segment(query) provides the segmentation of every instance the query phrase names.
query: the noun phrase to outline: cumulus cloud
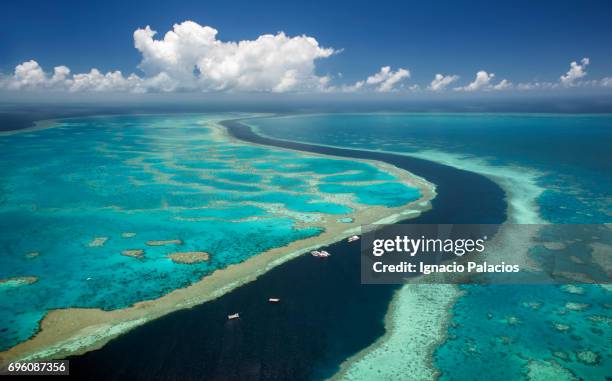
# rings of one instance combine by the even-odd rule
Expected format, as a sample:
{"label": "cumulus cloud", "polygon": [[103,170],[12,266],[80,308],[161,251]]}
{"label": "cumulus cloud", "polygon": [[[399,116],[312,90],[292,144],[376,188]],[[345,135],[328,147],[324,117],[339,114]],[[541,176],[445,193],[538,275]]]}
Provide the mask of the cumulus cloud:
{"label": "cumulus cloud", "polygon": [[245,40],[237,42],[218,40],[216,29],[189,21],[177,24],[159,40],[155,39],[156,32],[148,26],[134,31],[134,46],[143,55],[139,67],[144,73],[143,77],[133,74],[125,76],[119,71],[104,73],[93,67],[88,73],[71,74],[67,66],[57,66],[51,75],[46,73],[34,59],[18,65],[12,77],[4,78],[2,82],[3,86],[12,89],[42,89],[49,88],[76,91],[163,91],[186,90],[211,91],[259,91],[280,92],[310,90],[321,90],[328,86],[331,77],[315,75],[315,60],[332,56],[334,49],[321,47],[315,38],[303,35],[290,38],[282,32],[263,35],[254,40]]}
{"label": "cumulus cloud", "polygon": [[459,75],[450,75],[436,74],[434,78],[431,82],[427,89],[429,89],[433,91],[441,91],[445,89],[449,85],[459,79]]}
{"label": "cumulus cloud", "polygon": [[503,90],[512,87],[512,84],[508,80],[504,79],[497,84],[493,84],[492,81],[495,76],[495,73],[489,73],[483,70],[477,72],[476,76],[474,81],[465,86],[461,87],[457,87],[453,90],[460,91],[470,92],[482,90],[486,91],[495,90]]}
{"label": "cumulus cloud", "polygon": [[570,62],[570,68],[566,74],[561,76],[560,79],[561,83],[565,86],[574,86],[577,80],[587,75],[585,68],[589,65],[590,61],[589,58],[586,57],[581,60],[579,65],[576,61]]}
{"label": "cumulus cloud", "polygon": [[504,79],[497,84],[492,86],[492,89],[495,90],[502,90],[507,89],[512,87],[512,83],[505,79]]}
{"label": "cumulus cloud", "polygon": [[[321,46],[315,38],[305,35],[289,37],[283,32],[262,35],[252,40],[232,41],[220,41],[217,29],[190,21],[174,25],[172,29],[160,37],[149,25],[133,32],[134,46],[142,56],[138,67],[142,73],[125,75],[120,71],[102,72],[95,67],[84,73],[73,73],[67,66],[61,65],[46,72],[36,60],[26,61],[16,66],[12,74],[6,75],[0,74],[0,89],[19,90],[49,90],[79,92],[171,92],[175,91],[230,92],[358,92],[362,91],[391,92],[397,91],[414,92],[426,89],[435,92],[442,92],[459,79],[457,75],[436,74],[432,81],[422,87],[417,84],[407,85],[403,82],[412,76],[409,69],[384,66],[377,72],[352,84],[332,84],[332,76],[316,74],[317,60],[328,58],[341,51]],[[588,81],[582,79],[587,75],[586,68],[591,62],[586,57],[578,62],[571,62],[567,73],[559,77],[559,81],[549,82],[534,81],[515,85],[505,79],[494,84],[495,74],[482,70],[477,72],[474,80],[465,86],[455,87],[454,91],[467,92],[503,90],[513,88],[519,90],[529,90],[583,87],[612,87],[612,76]],[[335,79],[341,79],[343,75],[339,74]]]}
{"label": "cumulus cloud", "polygon": [[109,72],[105,74],[94,68],[88,73],[75,74],[72,79],[70,86],[70,91],[130,91],[128,90],[138,91],[139,86],[142,84],[142,79],[134,74],[130,75],[129,77],[125,78],[120,71]]}
{"label": "cumulus cloud", "polygon": [[517,89],[522,90],[545,90],[556,89],[561,86],[566,87],[585,87],[583,86],[591,87],[595,87],[599,86],[603,87],[607,87],[607,81],[608,77],[597,80],[586,81],[580,80],[588,74],[585,69],[590,63],[590,58],[585,57],[578,63],[574,61],[570,63],[570,68],[565,75],[561,75],[558,82],[534,81],[535,82],[520,83],[517,85]]}
{"label": "cumulus cloud", "polygon": [[402,80],[410,77],[410,72],[406,69],[400,68],[394,72],[391,70],[390,66],[383,66],[379,72],[367,78],[366,84],[371,85],[378,85],[375,91],[383,92],[387,92],[395,90],[395,85],[402,81]]}
{"label": "cumulus cloud", "polygon": [[51,74],[46,73],[40,65],[35,60],[30,60],[16,66],[12,77],[5,78],[2,82],[3,87],[15,90],[23,89],[38,90],[46,89],[76,91],[138,91],[138,88],[143,85],[144,81],[139,77],[133,74],[126,78],[118,71],[103,74],[98,70],[94,68],[89,73],[85,73],[70,75],[71,71],[67,66],[56,66]]}
{"label": "cumulus cloud", "polygon": [[63,66],[58,66],[54,68],[54,72],[49,80],[49,84],[52,85],[59,84],[63,84],[67,82],[69,80],[70,70],[68,67],[61,65]]}
{"label": "cumulus cloud", "polygon": [[342,91],[347,92],[355,92],[360,90],[369,88],[379,92],[390,92],[398,90],[400,83],[405,79],[409,78],[411,74],[408,69],[400,68],[395,71],[392,71],[390,66],[381,67],[380,71],[366,78],[368,79],[358,81],[351,85],[346,85],[341,88]]}
{"label": "cumulus cloud", "polygon": [[355,92],[359,91],[364,88],[365,82],[365,80],[360,80],[351,85],[345,85],[341,86],[339,90],[343,92]]}
{"label": "cumulus cloud", "polygon": [[16,66],[14,71],[13,80],[7,82],[8,87],[12,89],[33,88],[42,85],[46,83],[46,75],[38,63],[34,60],[30,60]]}
{"label": "cumulus cloud", "polygon": [[317,76],[314,72],[315,60],[328,57],[334,54],[334,49],[320,47],[316,39],[306,36],[289,37],[282,32],[275,35],[268,34],[260,36],[256,39],[236,42],[225,42],[217,39],[218,30],[191,21],[187,21],[176,25],[159,40],[154,39],[156,32],[149,27],[134,31],[134,41],[136,49],[142,54],[142,60],[139,66],[147,76],[154,76],[164,73],[176,81],[177,87],[211,90],[264,91],[283,92],[296,90],[317,89],[325,86],[330,78]]}
{"label": "cumulus cloud", "polygon": [[467,85],[462,87],[455,88],[455,90],[460,91],[465,91],[469,92],[484,89],[490,86],[491,79],[496,75],[492,73],[490,74],[483,70],[477,72],[475,80]]}
{"label": "cumulus cloud", "polygon": [[557,88],[559,85],[558,83],[548,82],[544,82],[537,81],[533,82],[519,83],[516,87],[517,89],[522,91],[537,90],[544,90]]}
{"label": "cumulus cloud", "polygon": [[605,77],[600,80],[599,83],[602,87],[612,87],[612,77]]}

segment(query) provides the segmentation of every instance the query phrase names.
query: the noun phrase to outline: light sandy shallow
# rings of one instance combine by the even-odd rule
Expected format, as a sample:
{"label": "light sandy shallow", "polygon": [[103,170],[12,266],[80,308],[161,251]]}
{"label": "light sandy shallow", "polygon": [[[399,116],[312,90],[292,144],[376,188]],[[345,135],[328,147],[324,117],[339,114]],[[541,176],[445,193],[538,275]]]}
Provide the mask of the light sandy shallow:
{"label": "light sandy shallow", "polygon": [[[244,284],[250,282],[271,269],[289,260],[322,246],[328,245],[360,232],[360,226],[379,223],[390,223],[418,216],[421,212],[430,208],[430,202],[435,196],[435,185],[417,176],[389,164],[368,160],[355,160],[371,164],[398,177],[404,184],[420,189],[422,198],[398,208],[371,207],[355,212],[351,217],[355,220],[350,225],[330,219],[324,223],[325,231],[318,236],[292,242],[286,246],[272,249],[245,261],[214,272],[201,280],[185,288],[175,290],[157,299],[139,302],[130,307],[111,311],[91,308],[70,308],[50,311],[41,322],[38,333],[28,340],[0,353],[0,364],[18,360],[56,359],[100,348],[113,338],[149,321],[177,310],[191,307],[219,297]],[[225,133],[225,129],[219,128],[218,133]],[[308,153],[309,156],[326,156]],[[250,144],[240,141],[235,141],[239,144]]]}
{"label": "light sandy shallow", "polygon": [[457,286],[445,284],[407,284],[396,292],[385,320],[386,333],[371,346],[345,361],[341,366],[340,372],[335,375],[331,380],[412,380],[419,381],[432,380],[437,377],[437,372],[432,365],[432,358],[435,348],[445,340],[445,333],[451,317],[448,312],[461,293]]}
{"label": "light sandy shallow", "polygon": [[192,264],[201,262],[208,261],[210,257],[209,253],[205,252],[194,251],[192,252],[177,252],[166,255],[175,263],[188,264]]}

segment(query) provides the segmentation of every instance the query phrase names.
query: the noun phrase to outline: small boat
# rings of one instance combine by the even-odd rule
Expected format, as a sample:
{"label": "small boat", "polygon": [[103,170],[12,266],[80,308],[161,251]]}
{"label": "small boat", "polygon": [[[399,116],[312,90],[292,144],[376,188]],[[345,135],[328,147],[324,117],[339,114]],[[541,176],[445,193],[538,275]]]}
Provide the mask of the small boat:
{"label": "small boat", "polygon": [[348,238],[348,242],[353,242],[358,240],[361,238],[357,235],[354,235]]}
{"label": "small boat", "polygon": [[232,314],[228,315],[228,320],[232,320],[240,318],[239,313],[234,313],[236,314]]}
{"label": "small boat", "polygon": [[278,298],[269,298],[269,302],[272,303],[279,303],[280,301],[280,299]]}
{"label": "small boat", "polygon": [[323,250],[321,251],[311,251],[311,255],[315,257],[324,258],[329,257],[331,254],[328,252]]}

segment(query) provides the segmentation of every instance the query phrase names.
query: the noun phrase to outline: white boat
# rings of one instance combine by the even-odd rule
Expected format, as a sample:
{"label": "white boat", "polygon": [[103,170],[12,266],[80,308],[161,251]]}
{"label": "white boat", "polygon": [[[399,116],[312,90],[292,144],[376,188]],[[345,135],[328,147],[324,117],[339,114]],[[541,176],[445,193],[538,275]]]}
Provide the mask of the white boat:
{"label": "white boat", "polygon": [[232,320],[240,318],[239,313],[234,313],[236,314],[232,314],[228,315],[228,320]]}
{"label": "white boat", "polygon": [[328,252],[323,250],[321,251],[311,251],[311,255],[315,257],[324,258],[329,257],[331,254]]}
{"label": "white boat", "polygon": [[269,298],[269,302],[272,303],[279,303],[280,301],[280,299],[278,298]]}
{"label": "white boat", "polygon": [[354,235],[348,238],[348,242],[353,242],[358,240],[361,238],[357,235]]}

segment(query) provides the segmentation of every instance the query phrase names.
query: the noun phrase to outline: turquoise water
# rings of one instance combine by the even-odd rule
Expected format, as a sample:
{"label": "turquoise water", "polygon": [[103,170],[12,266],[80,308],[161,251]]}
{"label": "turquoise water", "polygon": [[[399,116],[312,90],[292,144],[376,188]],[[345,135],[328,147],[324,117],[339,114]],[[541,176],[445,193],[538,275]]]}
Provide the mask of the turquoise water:
{"label": "turquoise water", "polygon": [[[443,373],[440,380],[470,380],[477,374],[478,378],[496,380],[515,380],[525,378],[534,363],[547,365],[556,363],[576,376],[586,380],[603,380],[610,376],[611,364],[610,342],[612,342],[610,292],[598,286],[581,286],[578,290],[583,294],[573,294],[558,286],[499,286],[465,287],[468,294],[460,299],[453,309],[452,325],[449,329],[449,339],[436,351],[435,364]],[[589,351],[595,354],[592,363],[581,360]],[[562,376],[539,378],[539,379],[560,380]],[[567,308],[569,302],[571,307],[585,308],[581,311]]]}
{"label": "turquoise water", "polygon": [[[38,323],[48,310],[71,307],[95,307],[108,310],[126,307],[138,301],[157,298],[173,290],[190,284],[217,269],[226,267],[270,249],[322,233],[325,219],[350,218],[353,213],[372,205],[397,206],[397,199],[385,199],[373,185],[384,179],[384,186],[406,194],[401,200],[409,203],[420,196],[418,191],[397,182],[394,177],[369,164],[302,154],[290,151],[246,145],[229,139],[221,130],[201,123],[223,115],[189,115],[185,116],[126,116],[65,119],[53,128],[0,136],[0,264],[0,280],[15,277],[37,277],[37,282],[25,285],[0,284],[0,349],[6,349],[33,335],[38,328]],[[205,251],[210,253],[210,261],[189,265],[174,263],[166,256],[172,252]],[[121,255],[123,250],[144,249],[143,259]],[[178,244],[151,246],[145,242],[157,240],[181,240]],[[335,199],[336,192],[349,196],[345,201]],[[319,191],[323,184],[337,187]]]}
{"label": "turquoise water", "polygon": [[436,152],[449,153],[460,159],[480,159],[492,167],[531,171],[536,178],[537,184],[546,189],[538,198],[541,214],[547,221],[558,223],[601,223],[610,222],[612,210],[608,197],[612,186],[612,154],[610,148],[612,133],[612,115],[540,115],[518,114],[333,114],[329,115],[307,115],[276,118],[253,119],[248,122],[269,136],[278,138],[322,144],[405,153],[429,153],[433,159]]}
{"label": "turquoise water", "polygon": [[[355,185],[356,186],[335,184],[321,184],[318,188],[321,192],[334,194],[341,193],[356,193],[358,202],[369,205],[381,205],[400,206],[418,198],[420,193],[416,188],[411,191],[405,191],[405,187],[401,184],[397,183],[390,183],[384,182],[379,184],[363,186]],[[367,192],[357,193],[360,188],[367,190]]]}
{"label": "turquoise water", "polygon": [[[335,114],[256,119],[250,121],[261,133],[277,138],[344,147],[415,154],[420,157],[449,162],[459,167],[511,177],[513,198],[529,206],[533,196],[539,220],[560,224],[596,224],[612,222],[612,205],[609,198],[612,185],[612,115],[432,114]],[[593,380],[604,380],[612,376],[612,328],[612,298],[609,290],[597,285],[582,285],[577,291],[560,286],[526,286],[464,286],[465,295],[454,306],[448,340],[435,351],[434,364],[441,372],[442,380],[472,380],[476,374],[478,378],[495,380],[579,378]],[[533,181],[536,192],[525,191],[519,186]],[[543,230],[542,235],[554,233],[553,226]],[[553,372],[556,376],[546,375],[543,370]]]}

